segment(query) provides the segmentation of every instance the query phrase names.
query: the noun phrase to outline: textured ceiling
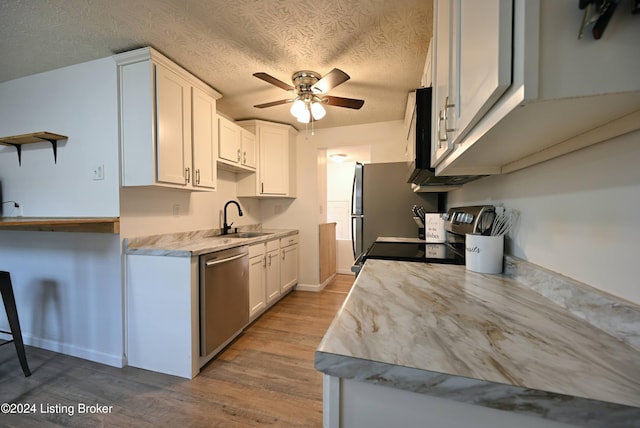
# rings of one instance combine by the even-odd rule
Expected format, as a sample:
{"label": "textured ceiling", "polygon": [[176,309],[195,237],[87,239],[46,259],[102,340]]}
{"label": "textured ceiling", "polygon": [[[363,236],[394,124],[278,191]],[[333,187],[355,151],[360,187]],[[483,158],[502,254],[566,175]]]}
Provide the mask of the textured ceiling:
{"label": "textured ceiling", "polygon": [[315,125],[320,128],[402,119],[408,92],[419,86],[432,30],[432,0],[426,0],[129,0],[0,0],[0,82],[107,56],[139,47],[152,46],[175,61],[223,94],[218,103],[220,111],[236,120],[254,118],[288,123],[302,129],[289,113],[289,104],[258,110],[252,105],[288,98],[288,93],[252,76],[253,72],[265,72],[290,84],[291,73],[298,70],[313,70],[323,75],[335,67],[348,73],[352,79],[330,91],[330,95],[365,99],[365,105],[359,110],[327,106],[327,116]]}

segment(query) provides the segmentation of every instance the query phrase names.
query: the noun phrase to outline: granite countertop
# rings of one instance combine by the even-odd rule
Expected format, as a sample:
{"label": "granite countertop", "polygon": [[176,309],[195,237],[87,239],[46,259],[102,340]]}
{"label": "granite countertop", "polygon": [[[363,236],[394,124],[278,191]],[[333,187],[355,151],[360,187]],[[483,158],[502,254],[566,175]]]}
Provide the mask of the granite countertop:
{"label": "granite countertop", "polygon": [[[586,426],[640,426],[640,348],[632,346],[633,342],[608,333],[577,316],[516,278],[505,275],[487,275],[467,271],[464,266],[376,260],[367,260],[350,293],[316,351],[315,364],[317,369],[329,375],[384,385],[475,404]],[[618,308],[617,304],[604,303],[605,307]]]}
{"label": "granite countertop", "polygon": [[240,228],[240,232],[261,232],[265,235],[246,238],[234,237],[230,235],[220,235],[220,230],[218,229],[139,237],[127,239],[125,243],[126,254],[151,255],[162,256],[185,257],[197,256],[243,245],[251,245],[298,234],[298,230],[292,229],[265,229],[253,227]]}

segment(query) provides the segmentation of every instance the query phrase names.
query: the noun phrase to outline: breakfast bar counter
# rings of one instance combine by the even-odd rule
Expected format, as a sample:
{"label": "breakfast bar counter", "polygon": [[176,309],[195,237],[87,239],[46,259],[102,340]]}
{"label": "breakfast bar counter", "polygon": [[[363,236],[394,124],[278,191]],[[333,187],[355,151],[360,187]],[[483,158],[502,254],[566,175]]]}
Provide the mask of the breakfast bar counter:
{"label": "breakfast bar counter", "polygon": [[[388,388],[384,391],[401,390],[536,418],[546,426],[563,426],[556,423],[583,426],[640,426],[640,352],[637,346],[637,337],[617,337],[599,328],[525,284],[514,276],[480,274],[468,271],[462,266],[377,260],[368,260],[356,281],[353,288],[316,351],[315,367],[325,374],[325,412],[334,412],[334,423],[330,414],[325,415],[325,426],[345,426],[335,414],[338,404],[330,391],[345,391],[334,382],[346,380]],[[624,306],[624,302],[604,302],[603,306],[615,309]],[[639,309],[628,303],[627,312]]]}

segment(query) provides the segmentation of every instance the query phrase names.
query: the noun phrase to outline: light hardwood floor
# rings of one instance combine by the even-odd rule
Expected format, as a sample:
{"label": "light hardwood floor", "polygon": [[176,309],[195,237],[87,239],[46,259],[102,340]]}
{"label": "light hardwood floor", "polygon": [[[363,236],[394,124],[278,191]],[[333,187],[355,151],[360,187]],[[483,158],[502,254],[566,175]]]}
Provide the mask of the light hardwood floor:
{"label": "light hardwood floor", "polygon": [[[207,365],[195,379],[188,380],[129,367],[119,369],[31,347],[27,348],[28,361],[33,374],[28,378],[23,377],[13,345],[0,347],[0,403],[36,404],[36,412],[28,414],[0,414],[0,427],[234,427],[257,426],[292,427],[322,427],[322,376],[313,366],[314,351],[354,282],[352,275],[340,275],[320,293],[293,291],[255,322],[221,354]],[[78,414],[79,404],[112,406],[108,414]]]}

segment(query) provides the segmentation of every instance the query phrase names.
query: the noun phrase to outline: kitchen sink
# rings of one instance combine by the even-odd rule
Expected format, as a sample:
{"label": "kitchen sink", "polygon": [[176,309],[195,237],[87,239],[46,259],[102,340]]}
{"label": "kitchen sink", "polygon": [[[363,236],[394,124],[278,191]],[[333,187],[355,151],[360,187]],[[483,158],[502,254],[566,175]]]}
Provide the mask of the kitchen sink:
{"label": "kitchen sink", "polygon": [[220,235],[225,237],[234,238],[250,238],[263,236],[272,234],[274,233],[264,232],[239,232],[237,233],[230,234],[224,235]]}

